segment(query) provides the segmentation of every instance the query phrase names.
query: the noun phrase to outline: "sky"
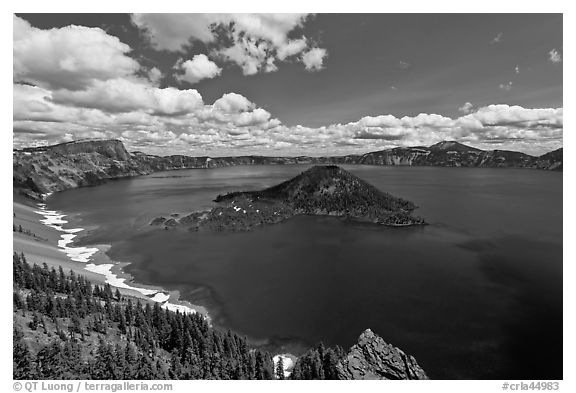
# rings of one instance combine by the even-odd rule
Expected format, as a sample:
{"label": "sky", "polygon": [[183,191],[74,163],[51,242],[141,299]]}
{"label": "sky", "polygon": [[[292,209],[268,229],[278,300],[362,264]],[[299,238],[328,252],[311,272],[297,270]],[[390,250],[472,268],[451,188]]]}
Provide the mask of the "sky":
{"label": "sky", "polygon": [[331,155],[358,154],[400,146],[427,146],[443,140],[453,140],[484,149],[514,150],[539,155],[563,146],[563,20],[561,14],[113,14],[16,14],[13,18],[13,143],[16,148],[90,138],[112,138],[122,140],[128,149],[163,155],[176,154],[221,156],[228,155]]}

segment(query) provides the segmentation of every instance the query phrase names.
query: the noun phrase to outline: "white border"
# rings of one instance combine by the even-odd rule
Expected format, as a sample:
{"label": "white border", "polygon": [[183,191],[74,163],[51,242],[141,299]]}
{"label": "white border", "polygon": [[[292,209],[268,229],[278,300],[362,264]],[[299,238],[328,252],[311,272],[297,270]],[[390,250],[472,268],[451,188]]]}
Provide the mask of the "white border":
{"label": "white border", "polygon": [[[297,0],[282,2],[269,0],[247,1],[232,0],[168,2],[155,0],[100,0],[92,2],[73,0],[28,0],[15,2],[3,1],[0,26],[2,45],[2,106],[1,161],[0,170],[4,193],[0,193],[2,221],[0,239],[2,239],[1,284],[3,298],[11,304],[12,295],[8,292],[12,286],[10,276],[12,235],[9,231],[11,212],[11,194],[9,190],[12,149],[12,86],[11,82],[12,12],[82,13],[91,12],[253,12],[383,12],[389,13],[402,12],[459,13],[481,12],[496,13],[564,13],[563,67],[567,70],[572,69],[574,27],[576,23],[573,2],[552,0],[533,2],[525,0],[483,0],[479,2],[435,0],[420,0],[389,2],[370,0],[356,0],[348,2]],[[194,389],[208,389],[258,392],[269,391],[293,393],[294,389],[312,389],[323,391],[347,392],[352,389],[401,392],[424,391],[435,391],[451,393],[501,392],[501,381],[466,381],[390,382],[367,381],[335,382],[330,381],[286,382],[273,381],[267,382],[250,381],[242,382],[210,381],[174,381],[174,392],[189,392]],[[574,210],[569,203],[564,205],[564,380],[560,385],[561,392],[576,391],[574,359],[576,327],[574,321],[574,265],[576,257],[572,243],[575,232],[571,225],[575,221]],[[574,164],[572,156],[574,141],[574,131],[571,108],[573,94],[572,73],[567,71],[564,76],[564,105],[566,117],[564,121],[564,146],[567,153],[564,163],[564,201],[574,201]],[[10,359],[12,330],[10,322],[1,325],[3,347],[1,362],[2,383],[3,391],[12,391],[12,367]]]}

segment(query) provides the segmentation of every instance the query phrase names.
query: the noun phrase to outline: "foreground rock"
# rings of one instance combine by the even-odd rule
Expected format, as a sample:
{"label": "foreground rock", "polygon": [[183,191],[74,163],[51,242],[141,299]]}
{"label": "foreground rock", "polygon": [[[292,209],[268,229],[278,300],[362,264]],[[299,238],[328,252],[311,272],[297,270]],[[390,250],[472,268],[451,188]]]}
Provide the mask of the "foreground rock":
{"label": "foreground rock", "polygon": [[336,366],[337,374],[339,379],[351,379],[355,380],[362,379],[411,380],[419,380],[428,379],[426,373],[418,364],[414,357],[406,354],[402,350],[387,343],[380,337],[367,328],[360,336],[357,344],[352,347],[344,358],[339,361]]}
{"label": "foreground rock", "polygon": [[178,219],[167,220],[163,217],[158,217],[151,222],[152,225],[162,225],[166,228],[178,224],[193,230],[206,229],[217,231],[246,231],[258,226],[277,223],[297,215],[333,216],[390,226],[422,225],[426,223],[422,218],[411,215],[416,206],[411,202],[385,193],[361,179],[337,166],[316,166],[285,182],[260,191],[234,192],[216,197],[217,206],[208,211],[196,212]]}
{"label": "foreground rock", "polygon": [[192,157],[180,155],[162,156],[151,155],[140,152],[128,152],[120,140],[87,140],[70,142],[51,146],[13,150],[13,184],[15,191],[35,199],[42,199],[43,194],[60,191],[72,188],[99,184],[107,180],[142,175],[165,170],[221,167],[239,165],[317,164],[343,164],[478,167],[508,167],[541,169],[562,171],[563,148],[537,157],[517,152],[499,150],[485,151],[455,142],[443,142],[427,147],[406,147],[390,149],[358,155],[327,157],[279,157],[245,156],[211,158],[207,157]]}
{"label": "foreground rock", "polygon": [[320,380],[324,379],[337,380],[366,380],[371,379],[404,380],[425,380],[429,378],[414,358],[406,354],[400,349],[387,343],[368,328],[360,336],[357,343],[346,352],[338,346],[334,347],[326,347],[322,344],[308,350],[298,358],[291,372],[290,379],[299,380]]}

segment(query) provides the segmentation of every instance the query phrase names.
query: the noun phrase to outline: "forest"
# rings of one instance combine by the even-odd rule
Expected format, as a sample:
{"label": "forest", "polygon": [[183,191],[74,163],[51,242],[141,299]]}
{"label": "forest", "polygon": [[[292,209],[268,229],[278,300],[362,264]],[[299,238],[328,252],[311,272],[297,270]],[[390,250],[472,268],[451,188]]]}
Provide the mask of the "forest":
{"label": "forest", "polygon": [[[228,330],[224,331],[211,326],[204,316],[198,313],[179,313],[162,308],[160,304],[123,296],[109,285],[94,285],[82,276],[59,269],[29,264],[24,254],[13,253],[13,379],[87,379],[108,380],[131,379],[184,379],[285,379],[282,362],[278,362],[275,370],[272,357],[268,352],[248,346],[246,339]],[[326,348],[322,344],[300,356],[289,379],[337,379],[336,364],[344,353],[341,348]]]}

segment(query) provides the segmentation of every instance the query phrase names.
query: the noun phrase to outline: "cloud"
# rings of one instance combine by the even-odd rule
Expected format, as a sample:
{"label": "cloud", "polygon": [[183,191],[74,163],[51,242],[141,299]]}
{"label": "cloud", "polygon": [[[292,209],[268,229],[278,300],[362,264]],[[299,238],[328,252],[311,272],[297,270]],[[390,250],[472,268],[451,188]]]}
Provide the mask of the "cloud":
{"label": "cloud", "polygon": [[[317,50],[309,46],[309,40],[304,36],[288,38],[298,28],[302,27],[309,18],[309,14],[284,14],[134,14],[131,21],[143,31],[155,49],[184,53],[197,41],[210,45],[213,51],[211,57],[238,65],[245,75],[253,75],[259,72],[275,72],[278,68],[276,61],[285,61],[307,50]],[[306,58],[317,62],[310,66],[304,63],[309,70],[319,70],[318,59],[311,59],[310,55]],[[302,56],[296,60],[304,62]]]}
{"label": "cloud", "polygon": [[[269,129],[277,126],[281,124],[278,119],[272,119],[271,114],[267,111],[258,107],[244,96],[236,93],[227,93],[215,101],[213,105],[207,106],[202,110],[197,112],[196,115],[202,122],[216,122],[212,125],[220,127],[223,125],[242,127],[257,126],[261,129]],[[227,128],[228,133],[244,134],[245,132]]]}
{"label": "cloud", "polygon": [[318,71],[323,69],[323,61],[327,54],[326,50],[322,48],[313,48],[308,51],[304,53],[302,57],[302,61],[305,65],[306,70],[313,71]]}
{"label": "cloud", "polygon": [[500,32],[492,39],[491,44],[497,44],[501,42],[503,37],[503,32]]}
{"label": "cloud", "polygon": [[222,69],[217,66],[214,62],[210,61],[205,54],[199,54],[194,56],[192,60],[187,60],[183,62],[178,62],[175,67],[177,70],[184,71],[183,75],[177,74],[176,78],[181,81],[185,81],[191,84],[194,84],[204,79],[211,79],[221,74]]}
{"label": "cloud", "polygon": [[405,70],[410,68],[411,66],[411,64],[407,62],[403,61],[399,61],[398,63],[398,67],[401,69]]}
{"label": "cloud", "polygon": [[[210,104],[199,104],[184,111],[176,96],[161,103],[155,102],[154,93],[138,90],[136,95],[143,101],[133,101],[132,107],[123,108],[124,113],[100,104],[106,100],[114,102],[114,98],[104,96],[95,102],[99,108],[76,106],[55,97],[55,93],[43,88],[25,85],[14,85],[14,146],[32,144],[40,138],[53,144],[66,138],[75,139],[105,135],[110,138],[120,138],[132,149],[144,150],[156,154],[180,154],[204,155],[207,151],[214,155],[267,154],[273,149],[280,154],[357,154],[399,146],[426,146],[444,140],[455,140],[478,147],[523,150],[537,154],[562,146],[563,108],[527,108],[505,105],[491,105],[474,110],[468,105],[464,105],[470,112],[458,118],[423,113],[413,116],[397,117],[389,114],[363,117],[357,121],[344,124],[332,124],[320,127],[286,126],[268,112],[238,93],[227,93]],[[131,85],[128,92],[139,88]],[[164,90],[150,87],[152,92]]]}
{"label": "cloud", "polygon": [[154,67],[147,72],[148,78],[154,85],[158,85],[162,79],[163,78],[163,74],[162,73],[158,68]]}
{"label": "cloud", "polygon": [[255,105],[242,95],[235,93],[227,93],[220,98],[214,102],[213,107],[218,110],[224,113],[234,113],[248,111],[254,108]]}
{"label": "cloud", "polygon": [[84,90],[77,91],[64,89],[53,91],[52,100],[56,103],[88,108],[94,108],[110,112],[128,112],[136,110],[140,110],[150,113],[166,115],[189,113],[203,105],[202,97],[195,89],[181,90],[171,87],[161,89],[151,86],[140,80],[118,79],[113,79],[105,81],[96,81],[90,86]]}
{"label": "cloud", "polygon": [[[525,108],[517,106],[495,105],[478,108],[467,102],[460,109],[462,117],[452,118],[435,113],[400,117],[387,114],[366,117],[344,124],[329,124],[321,127],[291,126],[285,125],[268,111],[241,94],[228,92],[210,104],[205,102],[197,89],[159,88],[163,73],[156,68],[142,67],[129,56],[130,48],[102,30],[70,26],[58,29],[42,30],[31,27],[29,23],[16,17],[14,27],[15,46],[14,67],[16,78],[29,83],[15,83],[13,87],[13,139],[15,147],[58,142],[82,138],[121,138],[129,148],[160,154],[180,153],[194,155],[267,154],[339,154],[362,153],[391,147],[429,145],[447,139],[472,144],[477,147],[523,148],[527,151],[558,148],[562,143],[563,108]],[[232,62],[242,65],[247,73],[273,71],[278,61],[302,61],[310,71],[321,69],[327,54],[325,49],[313,47],[304,36],[287,38],[286,33],[298,18],[277,20],[278,27],[265,23],[258,25],[258,18],[247,17],[235,20],[234,44],[228,47]],[[179,64],[182,78],[208,77],[218,72],[205,55],[197,55],[190,60]],[[210,39],[208,32],[195,25],[198,35]],[[83,53],[82,45],[98,53]],[[112,63],[100,62],[99,55]],[[32,56],[34,50],[41,54]]]}
{"label": "cloud", "polygon": [[463,118],[473,118],[479,121],[483,127],[490,126],[525,127],[529,128],[543,126],[554,128],[559,128],[563,127],[563,108],[543,108],[529,109],[518,106],[511,106],[503,104],[498,105],[490,105],[479,109],[474,113],[466,116]]}
{"label": "cloud", "polygon": [[512,88],[513,83],[510,81],[506,83],[503,83],[499,84],[499,89],[506,91],[510,91]]}
{"label": "cloud", "polygon": [[303,51],[307,46],[307,41],[305,37],[298,39],[290,40],[282,44],[278,47],[277,56],[279,60],[283,60],[288,57],[293,56]]}
{"label": "cloud", "polygon": [[213,32],[212,25],[219,22],[219,14],[190,14],[149,13],[147,14],[132,14],[131,19],[132,23],[144,31],[153,47],[160,50],[166,50],[176,52],[183,52],[191,45],[191,41],[198,40],[206,43],[214,41],[216,37]]}
{"label": "cloud", "polygon": [[463,113],[467,113],[465,114],[472,112],[474,107],[470,102],[466,102],[463,106],[459,107],[458,110]]}
{"label": "cloud", "polygon": [[129,46],[123,43],[116,37],[110,35],[100,28],[91,28],[80,26],[70,26],[45,30],[37,29],[21,18],[13,16],[13,72],[15,81],[24,81],[45,87],[54,88],[64,88],[74,90],[80,89],[88,85],[94,80],[104,80],[132,75],[140,68],[139,64],[127,55],[131,50]]}
{"label": "cloud", "polygon": [[269,41],[274,45],[278,47],[286,42],[288,33],[298,27],[303,25],[308,14],[286,13],[280,14],[231,14],[223,18],[224,23],[234,23],[236,32],[244,32],[246,35]]}
{"label": "cloud", "polygon": [[549,60],[553,63],[560,63],[562,60],[562,55],[555,49],[553,49],[548,52],[549,58]]}
{"label": "cloud", "polygon": [[270,113],[265,110],[261,108],[258,108],[251,112],[243,112],[237,117],[233,120],[235,124],[242,127],[249,126],[258,125],[266,123],[271,117]]}
{"label": "cloud", "polygon": [[242,37],[236,41],[234,45],[215,52],[216,55],[227,61],[232,62],[241,67],[244,75],[253,75],[255,74],[269,63],[269,57],[268,53],[269,49],[269,45],[264,41],[259,41],[255,39],[246,37]]}

